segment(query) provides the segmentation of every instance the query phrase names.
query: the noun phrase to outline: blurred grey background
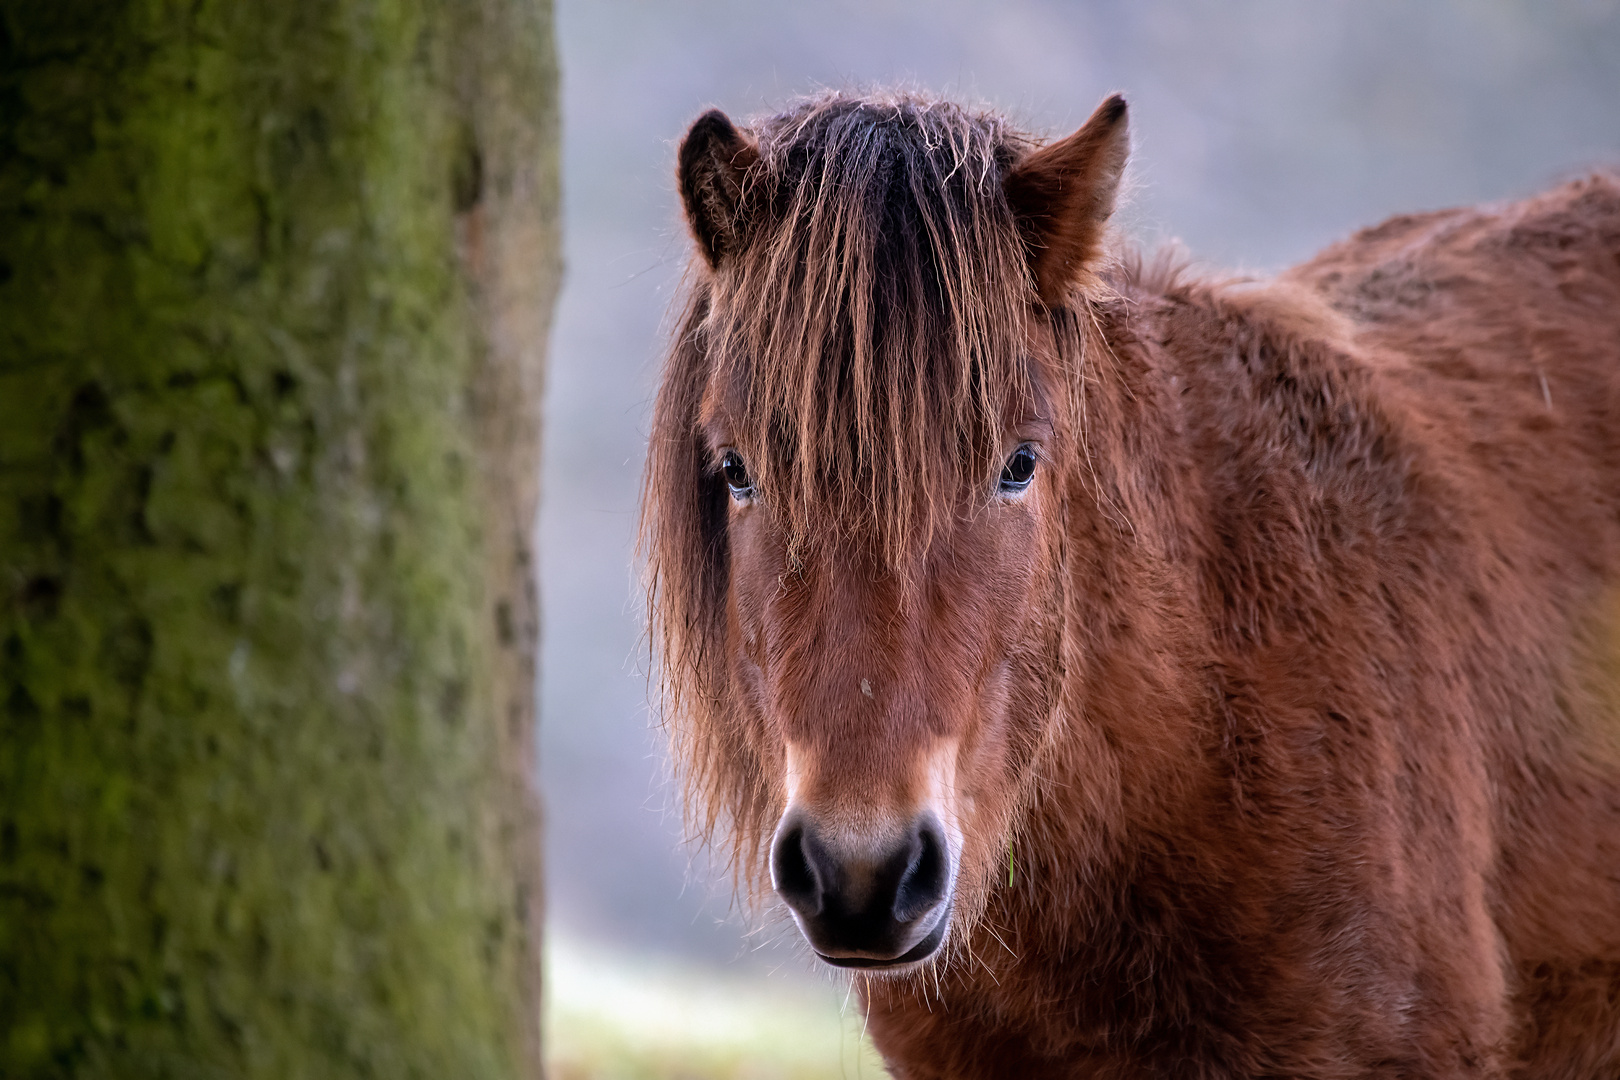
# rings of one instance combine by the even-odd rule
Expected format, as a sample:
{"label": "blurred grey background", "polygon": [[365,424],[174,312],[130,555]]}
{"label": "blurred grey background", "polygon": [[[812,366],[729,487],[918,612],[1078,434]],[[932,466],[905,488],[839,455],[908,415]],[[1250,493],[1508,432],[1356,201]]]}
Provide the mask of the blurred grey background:
{"label": "blurred grey background", "polygon": [[1610,0],[1176,0],[836,2],[557,0],[563,75],[567,279],[558,314],[548,395],[541,536],[544,634],[541,717],[542,789],[547,807],[549,926],[556,938],[751,969],[807,969],[789,934],[769,929],[749,937],[729,909],[729,887],[681,845],[680,818],[648,700],[642,602],[633,549],[645,431],[663,341],[661,331],[688,252],[671,178],[676,144],[687,123],[712,104],[741,119],[818,88],[901,82],[1004,109],[1030,130],[1055,136],[1073,130],[1108,91],[1123,90],[1131,101],[1135,146],[1124,224],[1145,245],[1176,238],[1207,265],[1266,273],[1304,258],[1329,241],[1393,213],[1526,195],[1593,164],[1620,162],[1620,5]]}

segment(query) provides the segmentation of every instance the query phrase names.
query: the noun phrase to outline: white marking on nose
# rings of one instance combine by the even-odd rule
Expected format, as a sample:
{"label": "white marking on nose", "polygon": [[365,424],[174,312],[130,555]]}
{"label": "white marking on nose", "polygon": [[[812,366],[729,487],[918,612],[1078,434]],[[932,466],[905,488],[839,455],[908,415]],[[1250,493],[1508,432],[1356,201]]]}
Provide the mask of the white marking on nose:
{"label": "white marking on nose", "polygon": [[790,741],[785,744],[785,771],[786,805],[790,806],[794,804],[804,779],[800,754]]}
{"label": "white marking on nose", "polygon": [[870,683],[865,677],[860,680],[860,688],[863,695],[869,698],[873,697],[873,692]]}
{"label": "white marking on nose", "polygon": [[935,810],[945,830],[953,866],[960,856],[962,843],[962,819],[965,811],[971,810],[971,799],[959,796],[956,786],[956,767],[959,743],[957,739],[943,739],[935,746],[928,759],[927,774],[928,779],[924,805]]}
{"label": "white marking on nose", "polygon": [[809,783],[812,764],[807,747],[789,742],[784,743],[784,820],[795,809],[803,807],[814,816],[821,839],[853,857],[855,853],[889,849],[920,812],[933,811],[943,828],[953,869],[962,852],[965,817],[972,812],[972,799],[957,793],[956,774],[959,740],[943,739],[926,751],[921,762],[920,791],[914,786],[909,794],[917,802],[895,803],[898,792],[879,790],[859,793],[841,792],[839,800],[805,808],[801,800]]}

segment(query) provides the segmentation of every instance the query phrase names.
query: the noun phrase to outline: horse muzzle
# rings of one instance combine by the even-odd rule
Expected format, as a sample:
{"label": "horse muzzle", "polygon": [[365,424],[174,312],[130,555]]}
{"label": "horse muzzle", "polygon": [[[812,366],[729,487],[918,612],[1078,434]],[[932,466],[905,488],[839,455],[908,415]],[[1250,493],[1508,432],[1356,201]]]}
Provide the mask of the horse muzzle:
{"label": "horse muzzle", "polygon": [[898,842],[864,843],[821,829],[803,809],[790,808],[779,825],[772,845],[770,863],[773,886],[792,912],[802,932],[821,959],[835,966],[854,968],[888,968],[914,964],[936,953],[948,930],[953,869],[950,847],[938,817],[929,810],[915,817]]}

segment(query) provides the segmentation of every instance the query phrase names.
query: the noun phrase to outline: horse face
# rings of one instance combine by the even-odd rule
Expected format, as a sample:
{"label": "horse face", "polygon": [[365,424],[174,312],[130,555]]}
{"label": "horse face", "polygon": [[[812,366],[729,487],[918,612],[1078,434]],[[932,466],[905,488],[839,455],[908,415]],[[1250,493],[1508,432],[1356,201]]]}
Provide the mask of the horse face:
{"label": "horse face", "polygon": [[770,880],[816,951],[838,966],[902,970],[936,954],[954,926],[970,925],[1008,859],[1008,838],[1054,709],[1062,628],[1059,569],[1064,498],[1057,431],[1073,444],[1073,421],[1046,412],[1071,400],[1046,316],[1067,307],[1094,276],[1128,145],[1124,100],[1110,97],[1076,134],[1034,150],[986,118],[901,97],[876,103],[836,95],[744,130],[716,111],[699,118],[680,146],[677,177],[696,248],[697,285],[661,387],[650,446],[648,522],[654,607],[677,757],[707,822],[727,821],[745,858],[770,827]]}
{"label": "horse face", "polygon": [[729,491],[729,642],[734,686],[778,748],[783,811],[769,849],[771,881],[811,945],[826,962],[845,967],[901,969],[934,955],[946,938],[954,909],[966,917],[1006,858],[1005,827],[1051,707],[1049,688],[1056,650],[1056,473],[1042,463],[1051,432],[1029,416],[1009,427],[1004,467],[989,491],[964,491],[950,525],[907,565],[895,567],[855,542],[821,544],[793,553],[762,492],[756,490],[739,453],[720,442],[713,449]]}

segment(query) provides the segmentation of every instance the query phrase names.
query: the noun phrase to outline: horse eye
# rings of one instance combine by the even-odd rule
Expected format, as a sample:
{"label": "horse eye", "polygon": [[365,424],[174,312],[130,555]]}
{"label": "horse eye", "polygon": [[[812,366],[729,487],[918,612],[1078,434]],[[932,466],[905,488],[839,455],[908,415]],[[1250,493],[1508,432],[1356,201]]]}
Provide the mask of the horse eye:
{"label": "horse eye", "polygon": [[1037,460],[1033,448],[1026,444],[1018,447],[1006,462],[1001,472],[998,491],[1002,494],[1017,494],[1027,489],[1033,476]]}
{"label": "horse eye", "polygon": [[722,461],[721,470],[730,489],[731,496],[735,499],[741,501],[751,498],[754,493],[754,484],[740,455],[735,451],[727,451]]}

